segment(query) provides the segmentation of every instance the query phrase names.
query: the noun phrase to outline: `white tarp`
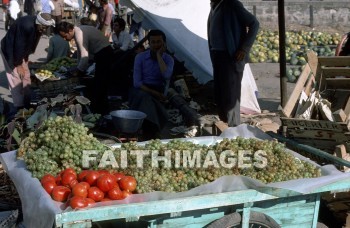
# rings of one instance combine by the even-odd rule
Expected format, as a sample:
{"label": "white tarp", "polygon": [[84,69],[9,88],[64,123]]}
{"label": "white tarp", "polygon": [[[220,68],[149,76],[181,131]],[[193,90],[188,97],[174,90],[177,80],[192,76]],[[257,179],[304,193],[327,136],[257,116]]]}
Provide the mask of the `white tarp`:
{"label": "white tarp", "polygon": [[[204,84],[213,79],[212,72],[213,72],[212,65],[209,54],[207,39],[207,19],[210,9],[210,1],[196,0],[121,0],[120,3],[122,6],[126,6],[132,9],[136,18],[142,21],[142,26],[147,29],[160,29],[165,32],[167,39],[167,45],[169,50],[173,52],[180,61],[184,61],[186,68],[191,71],[200,84]],[[257,87],[254,78],[250,69],[249,64],[247,64],[244,73],[242,82],[241,107],[241,112],[248,114],[261,112],[256,96],[257,92]]]}

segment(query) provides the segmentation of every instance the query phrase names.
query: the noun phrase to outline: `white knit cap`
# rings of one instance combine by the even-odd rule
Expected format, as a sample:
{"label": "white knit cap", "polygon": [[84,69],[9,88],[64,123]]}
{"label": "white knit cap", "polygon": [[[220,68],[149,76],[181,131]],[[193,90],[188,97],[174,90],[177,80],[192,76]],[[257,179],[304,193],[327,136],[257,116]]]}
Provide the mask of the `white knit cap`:
{"label": "white knit cap", "polygon": [[55,21],[52,19],[47,20],[45,19],[41,16],[42,14],[41,12],[37,14],[36,19],[36,24],[40,24],[46,26],[51,26],[55,27]]}

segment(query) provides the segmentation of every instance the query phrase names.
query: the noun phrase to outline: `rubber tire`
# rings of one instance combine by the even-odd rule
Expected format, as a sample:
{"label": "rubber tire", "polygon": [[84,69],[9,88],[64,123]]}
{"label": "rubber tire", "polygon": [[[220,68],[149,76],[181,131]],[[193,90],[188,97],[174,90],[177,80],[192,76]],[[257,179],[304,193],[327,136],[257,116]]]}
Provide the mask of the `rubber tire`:
{"label": "rubber tire", "polygon": [[327,228],[329,227],[324,224],[320,222],[318,222],[316,227],[319,228]]}
{"label": "rubber tire", "polygon": [[[250,226],[248,227],[254,227],[254,225],[258,225],[258,227],[265,228],[280,228],[281,226],[277,224],[277,222],[269,216],[259,212],[251,211],[250,214],[249,224]],[[218,228],[237,227],[241,227],[242,223],[242,218],[241,214],[237,213],[234,213],[227,215],[213,222],[206,227],[209,228]]]}

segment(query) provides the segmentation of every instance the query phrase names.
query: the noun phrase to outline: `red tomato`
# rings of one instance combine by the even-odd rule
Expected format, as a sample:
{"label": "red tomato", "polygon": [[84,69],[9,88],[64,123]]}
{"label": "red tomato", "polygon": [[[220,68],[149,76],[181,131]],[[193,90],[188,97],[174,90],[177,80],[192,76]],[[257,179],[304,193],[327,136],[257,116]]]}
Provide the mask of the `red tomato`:
{"label": "red tomato", "polygon": [[104,198],[99,202],[111,201],[113,201],[109,198]]}
{"label": "red tomato", "polygon": [[[88,206],[95,204],[95,201],[94,200],[90,198],[86,198],[86,200],[88,204]],[[102,200],[101,199],[101,201],[102,201]]]}
{"label": "red tomato", "polygon": [[78,176],[78,181],[81,182],[83,181],[85,177],[90,171],[91,170],[84,170],[81,172],[80,173]]}
{"label": "red tomato", "polygon": [[98,170],[98,171],[101,175],[104,174],[109,174],[111,173],[107,170]]}
{"label": "red tomato", "polygon": [[62,176],[66,173],[70,173],[76,176],[75,177],[77,180],[77,174],[75,170],[71,168],[67,168],[64,170],[63,171],[61,175]]}
{"label": "red tomato", "polygon": [[86,182],[79,182],[79,184],[83,185],[87,191],[90,187],[90,185]]}
{"label": "red tomato", "polygon": [[90,186],[92,186],[96,185],[97,180],[100,175],[101,174],[97,171],[91,170],[92,171],[88,171],[90,172],[85,176],[84,181],[90,184]]}
{"label": "red tomato", "polygon": [[108,197],[113,200],[120,200],[125,198],[122,193],[122,192],[119,187],[116,187],[112,188],[112,189],[108,191]]}
{"label": "red tomato", "polygon": [[61,185],[61,181],[62,179],[61,175],[57,175],[59,176],[56,176],[55,180],[56,179],[55,181],[57,185]]}
{"label": "red tomato", "polygon": [[72,190],[74,186],[79,183],[78,180],[75,179],[73,180],[69,183],[69,186]]}
{"label": "red tomato", "polygon": [[94,200],[95,202],[99,202],[100,201],[104,198],[104,194],[99,188],[95,187],[91,187],[88,191],[88,198],[90,198]]}
{"label": "red tomato", "polygon": [[134,177],[130,176],[126,176],[122,178],[118,183],[121,190],[125,190],[131,192],[135,190],[136,188],[137,182],[136,184],[136,179]]}
{"label": "red tomato", "polygon": [[86,198],[79,196],[73,196],[70,200],[69,205],[74,209],[79,208],[83,208],[88,206],[88,200],[87,202]]}
{"label": "red tomato", "polygon": [[122,173],[116,172],[118,173],[114,173],[112,174],[116,177],[117,181],[118,181],[124,177],[126,176]]}
{"label": "red tomato", "polygon": [[88,189],[87,189],[85,184],[79,183],[78,183],[73,187],[72,192],[73,196],[80,196],[86,198],[88,194]]}
{"label": "red tomato", "polygon": [[97,180],[97,184],[96,184],[98,188],[104,192],[107,192],[117,185],[117,183],[116,179],[113,175],[109,174],[103,174],[105,175],[101,175]]}
{"label": "red tomato", "polygon": [[47,181],[49,180],[46,181],[43,183],[42,184],[43,187],[48,194],[51,195],[52,191],[57,185],[55,181]]}
{"label": "red tomato", "polygon": [[71,192],[71,191],[68,187],[62,186],[57,186],[55,187],[54,187],[51,193],[52,198],[56,201],[62,202],[66,201]]}
{"label": "red tomato", "polygon": [[128,191],[124,191],[126,190],[122,191],[122,194],[124,198],[123,199],[128,197],[128,196],[132,195],[132,193]]}
{"label": "red tomato", "polygon": [[43,176],[40,181],[41,183],[42,184],[47,181],[54,181],[54,183],[56,179],[55,176],[54,176],[50,174],[47,174]]}
{"label": "red tomato", "polygon": [[70,183],[74,180],[76,180],[76,176],[72,173],[63,173],[62,176],[61,184],[65,186],[69,186]]}

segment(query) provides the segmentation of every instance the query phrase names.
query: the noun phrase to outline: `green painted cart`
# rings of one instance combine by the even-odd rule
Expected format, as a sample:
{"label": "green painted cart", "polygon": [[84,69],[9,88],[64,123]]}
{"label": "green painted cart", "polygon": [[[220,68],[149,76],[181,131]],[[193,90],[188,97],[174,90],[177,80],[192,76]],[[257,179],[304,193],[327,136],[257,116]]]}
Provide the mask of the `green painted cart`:
{"label": "green painted cart", "polygon": [[265,193],[255,190],[247,190],[191,197],[179,199],[156,201],[99,207],[88,209],[61,213],[56,215],[56,227],[91,227],[95,223],[97,227],[205,227],[306,227],[318,227],[318,215],[321,194],[327,192],[341,192],[350,190],[350,177],[349,179],[323,186],[307,194],[299,194],[281,189],[266,189]]}

